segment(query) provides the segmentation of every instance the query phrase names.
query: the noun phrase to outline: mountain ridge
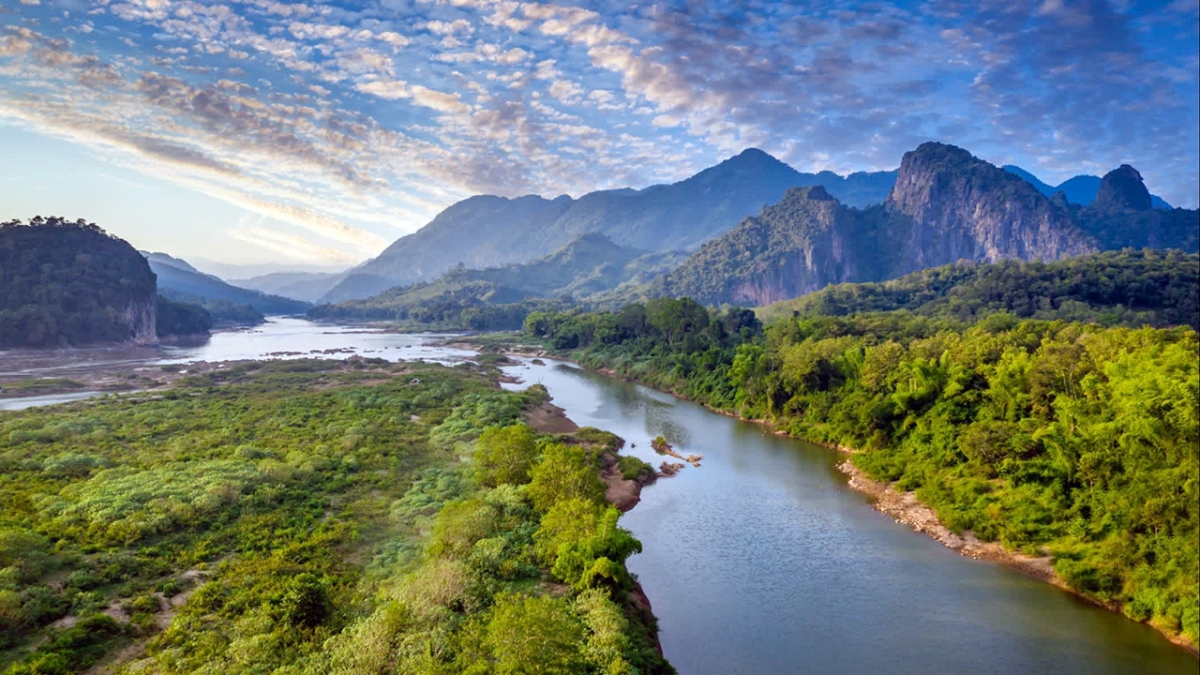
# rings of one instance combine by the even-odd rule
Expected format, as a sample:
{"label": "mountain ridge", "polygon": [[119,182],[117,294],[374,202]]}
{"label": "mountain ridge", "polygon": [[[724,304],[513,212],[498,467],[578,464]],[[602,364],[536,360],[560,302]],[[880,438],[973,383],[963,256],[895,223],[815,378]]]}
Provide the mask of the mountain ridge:
{"label": "mountain ridge", "polygon": [[892,182],[891,172],[857,173],[844,178],[832,173],[803,174],[760,149],[749,148],[676,183],[652,185],[639,190],[628,188],[591,192],[575,199],[563,194],[550,200],[533,194],[512,198],[489,195],[473,196],[449,206],[417,232],[400,238],[375,258],[346,273],[320,300],[329,303],[375,294],[388,287],[433,279],[461,262],[474,270],[533,261],[584,235],[596,232],[609,237],[614,243],[650,254],[692,248],[733,228],[741,218],[781,199],[787,188],[829,182],[827,189],[856,204],[883,200]]}
{"label": "mountain ridge", "polygon": [[691,297],[705,303],[763,305],[810,293],[833,283],[881,281],[956,261],[1055,260],[1102,250],[1146,246],[1197,249],[1197,212],[1178,209],[1167,211],[1153,208],[1139,173],[1126,165],[1103,177],[1098,203],[1080,208],[1059,197],[1049,198],[1028,181],[951,145],[929,142],[905,154],[891,193],[882,205],[859,210],[838,203],[827,191],[789,190],[782,201],[745,220],[728,233],[705,244],[683,264],[651,282],[643,293],[655,296]]}

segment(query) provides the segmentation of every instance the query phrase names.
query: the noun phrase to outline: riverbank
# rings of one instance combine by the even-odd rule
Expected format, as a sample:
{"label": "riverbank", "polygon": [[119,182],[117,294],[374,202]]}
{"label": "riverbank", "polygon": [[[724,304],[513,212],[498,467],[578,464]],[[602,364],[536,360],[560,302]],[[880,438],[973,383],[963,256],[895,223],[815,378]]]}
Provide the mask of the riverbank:
{"label": "riverbank", "polygon": [[[832,447],[848,456],[838,460],[850,488],[870,497],[874,507],[917,531],[925,534],[965,557],[998,563],[1066,591],[1090,604],[1097,605],[1127,618],[1121,605],[1101,603],[1072,587],[1056,574],[1051,556],[1029,555],[1005,548],[1001,543],[982,541],[971,532],[955,533],[943,524],[933,509],[919,500],[916,495],[897,490],[895,486],[868,478],[850,459],[856,450],[848,447]],[[696,403],[708,410],[729,418],[753,422],[765,428],[774,436],[793,437],[764,419],[748,419],[734,412],[714,408],[663,386],[656,386],[594,363],[582,363],[569,357],[564,358],[550,350],[522,343],[511,352],[529,357],[555,358],[577,364],[588,370],[647,387]],[[1173,627],[1141,621],[1149,625],[1175,645],[1182,647],[1195,656],[1197,652],[1196,645],[1172,633]],[[828,444],[815,443],[829,448]]]}

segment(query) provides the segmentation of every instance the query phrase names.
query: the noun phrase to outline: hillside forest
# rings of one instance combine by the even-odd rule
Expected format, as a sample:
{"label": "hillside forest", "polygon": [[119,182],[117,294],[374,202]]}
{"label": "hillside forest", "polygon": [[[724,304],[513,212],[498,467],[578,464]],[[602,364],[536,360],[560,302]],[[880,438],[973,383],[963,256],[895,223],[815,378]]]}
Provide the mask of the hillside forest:
{"label": "hillside forest", "polygon": [[[750,419],[762,421],[794,437],[857,450],[850,460],[867,475],[916,494],[949,527],[1033,556],[1050,555],[1055,573],[1073,590],[1195,645],[1200,631],[1200,487],[1200,347],[1195,326],[1197,299],[1196,257],[1176,254],[1123,253],[1049,264],[952,267],[920,273],[892,284],[836,287],[768,313],[778,317],[764,327],[749,309],[712,310],[688,299],[656,299],[611,312],[536,312],[526,319],[525,332],[555,353]],[[1140,271],[1126,276],[1118,272],[1127,265]]]}

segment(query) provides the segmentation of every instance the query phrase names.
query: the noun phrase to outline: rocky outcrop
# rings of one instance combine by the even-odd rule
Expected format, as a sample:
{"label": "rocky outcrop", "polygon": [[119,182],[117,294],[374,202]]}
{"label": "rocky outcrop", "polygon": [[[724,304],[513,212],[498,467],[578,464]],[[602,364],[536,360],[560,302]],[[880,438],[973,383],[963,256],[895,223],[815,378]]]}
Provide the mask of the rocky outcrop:
{"label": "rocky outcrop", "polygon": [[156,317],[156,295],[152,295],[147,298],[139,298],[131,299],[121,317],[129,325],[130,341],[139,345],[153,345],[158,344]]}
{"label": "rocky outcrop", "polygon": [[976,158],[964,150],[949,145],[926,143],[904,156],[893,190],[883,205],[860,210],[844,206],[820,187],[789,190],[782,201],[743,221],[737,228],[702,247],[693,257],[651,286],[651,295],[689,296],[709,304],[764,305],[816,291],[830,284],[886,280],[920,269],[965,260],[992,262],[1004,259],[1051,260],[1095,251],[1098,245],[1074,223],[1065,202],[1048,199],[1023,179]]}
{"label": "rocky outcrop", "polygon": [[1072,222],[1069,212],[1043,195],[1027,182],[1008,172],[976,158],[963,149],[938,143],[926,143],[904,155],[896,183],[884,207],[893,220],[891,236],[903,233],[889,276],[895,276],[920,269],[962,260],[994,262],[1004,259],[1051,260],[1095,251],[1097,245]]}
{"label": "rocky outcrop", "polygon": [[126,242],[81,219],[73,222],[57,217],[43,218],[38,216],[27,225],[19,221],[0,223],[0,296],[0,347],[56,347],[123,342],[156,343],[156,278],[145,258]]}
{"label": "rocky outcrop", "polygon": [[1095,201],[1090,205],[1074,212],[1074,220],[1104,249],[1145,248],[1179,249],[1188,252],[1197,252],[1200,248],[1200,214],[1196,210],[1155,208],[1152,196],[1147,189],[1139,172],[1129,165],[1123,165],[1103,176]]}
{"label": "rocky outcrop", "polygon": [[1122,210],[1149,211],[1153,209],[1151,195],[1145,186],[1141,175],[1137,170],[1125,163],[1118,168],[1110,172],[1103,177],[1095,200],[1091,206],[1097,210],[1110,211]]}

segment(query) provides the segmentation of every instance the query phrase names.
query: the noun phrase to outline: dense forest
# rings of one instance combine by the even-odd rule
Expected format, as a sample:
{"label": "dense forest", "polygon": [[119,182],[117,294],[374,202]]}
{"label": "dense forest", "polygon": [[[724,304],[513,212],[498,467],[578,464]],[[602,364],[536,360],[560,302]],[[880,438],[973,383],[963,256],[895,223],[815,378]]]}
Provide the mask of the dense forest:
{"label": "dense forest", "polygon": [[1189,325],[1200,331],[1200,255],[1147,249],[1100,253],[1052,262],[1005,261],[991,264],[961,263],[923,270],[886,282],[835,285],[797,299],[776,303],[758,311],[764,320],[795,314],[801,316],[840,316],[865,312],[907,310],[917,315],[969,323],[1002,311],[1022,318],[1055,319],[1099,323],[1104,325],[1155,326]]}
{"label": "dense forest", "polygon": [[42,218],[38,216],[25,225],[18,221],[0,223],[0,347],[56,347],[90,343],[127,341],[134,337],[152,338],[151,311],[155,296],[155,277],[145,259],[127,243],[84,221],[69,222],[59,217]]}
{"label": "dense forest", "polygon": [[156,299],[156,326],[157,334],[160,338],[175,335],[195,335],[207,333],[214,325],[213,315],[204,307],[194,304],[172,301],[159,294]]}
{"label": "dense forest", "polygon": [[0,671],[15,675],[81,672],[96,666],[139,673],[671,673],[654,646],[654,618],[633,597],[634,585],[623,561],[641,545],[618,524],[619,513],[605,502],[598,462],[613,460],[621,439],[593,428],[556,436],[538,434],[521,422],[523,411],[547,400],[544,387],[517,394],[499,390],[479,368],[355,359],[248,363],[187,378],[166,392],[0,414]]}
{"label": "dense forest", "polygon": [[[660,299],[609,313],[533,313],[526,320],[526,333],[588,366],[613,369],[620,374],[751,419],[762,419],[793,436],[860,450],[851,460],[869,475],[915,493],[949,526],[1033,555],[1049,554],[1058,575],[1075,590],[1196,644],[1200,627],[1200,486],[1200,348],[1194,328],[1111,327],[1060,320],[1031,320],[1000,312],[968,325],[959,319],[897,311],[834,316],[788,316],[763,328],[748,310],[712,311],[690,300]],[[1113,323],[1136,320],[1136,314],[1117,315]],[[824,304],[816,302],[805,309],[815,314]]]}

